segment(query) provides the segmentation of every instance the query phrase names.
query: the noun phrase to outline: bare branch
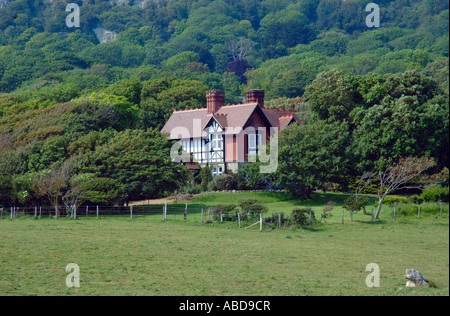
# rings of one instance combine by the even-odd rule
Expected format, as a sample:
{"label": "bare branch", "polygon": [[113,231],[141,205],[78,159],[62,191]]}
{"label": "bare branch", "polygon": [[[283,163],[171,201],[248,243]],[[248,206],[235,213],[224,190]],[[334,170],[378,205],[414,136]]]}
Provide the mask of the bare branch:
{"label": "bare branch", "polygon": [[420,183],[411,183],[416,179],[425,171],[437,165],[433,159],[425,157],[417,158],[419,157],[407,157],[405,158],[400,158],[399,162],[396,164],[387,168],[384,172],[380,173],[379,178],[380,182],[379,203],[376,217],[378,220],[381,209],[382,202],[386,196],[395,191],[400,189],[415,188],[419,188],[424,185]]}

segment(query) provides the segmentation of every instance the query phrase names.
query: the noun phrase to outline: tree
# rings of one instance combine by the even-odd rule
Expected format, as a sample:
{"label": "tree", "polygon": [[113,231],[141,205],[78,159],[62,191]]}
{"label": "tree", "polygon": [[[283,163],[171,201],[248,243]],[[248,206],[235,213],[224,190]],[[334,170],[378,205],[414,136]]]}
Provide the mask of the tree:
{"label": "tree", "polygon": [[182,183],[187,179],[187,171],[185,167],[181,165],[173,163],[170,156],[170,151],[173,144],[167,138],[158,131],[153,129],[143,130],[128,130],[117,133],[105,144],[96,148],[94,152],[87,154],[83,163],[82,172],[95,173],[98,177],[103,178],[116,179],[123,187],[123,191],[126,196],[126,201],[133,201],[159,197],[165,193],[174,191]]}
{"label": "tree", "polygon": [[400,158],[399,162],[387,168],[384,172],[380,172],[378,176],[380,183],[380,189],[378,195],[378,201],[379,199],[378,207],[375,218],[379,219],[380,214],[383,201],[389,194],[397,190],[409,188],[419,188],[424,185],[416,182],[415,184],[414,182],[423,172],[437,165],[433,159],[425,157],[417,158],[419,157],[406,157],[404,158]]}
{"label": "tree", "polygon": [[39,176],[36,180],[34,189],[39,197],[47,197],[52,206],[57,212],[57,216],[59,216],[59,212],[58,207],[65,190],[67,190],[70,178],[73,171],[71,167],[65,162],[62,166],[55,168],[49,172],[43,174]]}
{"label": "tree", "polygon": [[12,181],[11,176],[0,176],[0,207],[3,207],[11,205],[12,201],[11,199],[12,195]]}
{"label": "tree", "polygon": [[122,184],[118,180],[114,179],[104,178],[93,178],[79,185],[78,189],[80,196],[86,201],[95,204],[112,205],[123,200],[124,197]]}
{"label": "tree", "polygon": [[358,121],[358,116],[351,120],[357,124],[353,134],[355,154],[359,156],[359,169],[364,172],[372,170],[383,171],[402,157],[409,156],[420,156],[425,155],[436,158],[439,169],[448,166],[449,158],[448,148],[449,132],[448,99],[443,96],[438,96],[422,104],[418,96],[402,96],[385,105],[379,104],[373,106],[366,110],[361,110],[362,117]]}
{"label": "tree", "polygon": [[204,166],[200,171],[199,175],[201,182],[202,190],[204,191],[208,191],[208,187],[209,183],[213,181],[213,178],[211,168],[208,166]]}
{"label": "tree", "polygon": [[245,220],[248,218],[252,218],[258,216],[259,214],[263,214],[267,212],[268,208],[258,201],[253,199],[241,199],[238,204],[241,209],[241,215],[243,220]]}
{"label": "tree", "polygon": [[343,120],[348,118],[349,114],[356,105],[355,100],[355,95],[356,93],[353,88],[352,79],[348,76],[342,74],[338,71],[334,70],[332,71],[319,74],[312,84],[306,88],[305,97],[307,98],[312,110],[319,115],[320,120]]}
{"label": "tree", "polygon": [[245,59],[252,47],[252,44],[250,40],[243,37],[241,37],[238,39],[234,38],[227,41],[225,45],[225,49],[229,55],[230,55],[233,60],[233,61]]}
{"label": "tree", "polygon": [[279,184],[286,188],[292,195],[308,198],[314,189],[320,186],[327,181],[338,183],[345,184],[347,178],[352,172],[352,168],[353,161],[350,143],[351,138],[348,129],[348,125],[345,123],[336,122],[328,124],[322,121],[311,124],[298,126],[292,125],[280,132],[279,161],[279,167],[275,176]]}
{"label": "tree", "polygon": [[303,96],[306,86],[313,81],[313,77],[311,73],[307,70],[302,68],[292,69],[284,71],[274,78],[273,83],[273,97],[281,97],[294,98]]}
{"label": "tree", "polygon": [[365,208],[369,201],[370,200],[366,197],[359,197],[355,195],[348,198],[344,201],[344,205],[343,208],[347,209],[350,213],[350,217],[353,222],[353,216],[354,212],[357,212]]}

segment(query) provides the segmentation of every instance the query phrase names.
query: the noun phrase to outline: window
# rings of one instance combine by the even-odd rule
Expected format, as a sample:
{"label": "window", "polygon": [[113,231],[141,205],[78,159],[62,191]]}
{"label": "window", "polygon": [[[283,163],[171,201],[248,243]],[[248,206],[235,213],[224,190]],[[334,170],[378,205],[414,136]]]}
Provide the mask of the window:
{"label": "window", "polygon": [[261,146],[262,144],[262,135],[260,134],[249,134],[248,137],[248,154],[251,155],[257,155],[258,153],[258,146]]}
{"label": "window", "polygon": [[222,135],[220,134],[213,134],[212,144],[213,146],[213,150],[221,150],[223,149],[222,142]]}
{"label": "window", "polygon": [[212,171],[213,178],[215,178],[215,177],[223,174],[223,167],[214,167],[213,166]]}

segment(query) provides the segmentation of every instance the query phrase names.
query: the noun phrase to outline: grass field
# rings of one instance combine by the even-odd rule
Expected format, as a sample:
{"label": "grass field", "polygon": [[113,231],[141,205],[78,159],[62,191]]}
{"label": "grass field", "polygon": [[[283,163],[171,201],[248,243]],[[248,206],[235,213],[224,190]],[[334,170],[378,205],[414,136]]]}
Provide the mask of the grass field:
{"label": "grass field", "polygon": [[[449,295],[449,217],[427,216],[420,218],[401,218],[396,222],[382,219],[371,224],[366,215],[359,214],[353,222],[340,223],[340,209],[338,205],[334,217],[327,223],[311,228],[288,228],[261,232],[257,229],[239,230],[235,223],[202,224],[196,220],[169,220],[165,222],[148,217],[131,219],[125,218],[44,219],[36,220],[30,218],[6,219],[0,221],[0,295],[220,295],[256,295],[260,296],[297,295]],[[344,198],[338,195],[316,195],[313,202],[294,201],[284,194],[263,194],[256,192],[245,196],[261,199],[273,211],[287,211],[294,205],[309,204],[319,210],[325,200]],[[406,268],[415,268],[437,285],[437,289],[405,289],[404,273]],[[208,194],[189,201],[190,205],[213,205],[217,203],[231,203],[240,196],[235,195],[233,199],[227,194]],[[65,284],[67,273],[64,268],[70,263],[79,264],[81,274],[81,287],[69,289]],[[370,262],[380,265],[381,288],[367,288],[365,282],[368,273],[365,269]],[[389,208],[381,214],[388,218]]]}

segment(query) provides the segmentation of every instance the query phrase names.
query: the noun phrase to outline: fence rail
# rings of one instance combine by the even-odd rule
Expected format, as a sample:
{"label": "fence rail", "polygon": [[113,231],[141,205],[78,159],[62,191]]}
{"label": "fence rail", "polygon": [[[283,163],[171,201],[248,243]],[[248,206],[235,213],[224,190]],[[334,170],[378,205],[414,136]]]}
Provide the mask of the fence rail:
{"label": "fence rail", "polygon": [[[35,207],[0,207],[0,219],[15,219],[25,217],[38,219],[43,218],[69,218],[73,219],[88,218],[94,218],[99,219],[109,217],[120,217],[133,219],[140,218],[145,218],[156,221],[173,220],[193,221],[204,223],[210,221],[234,223],[241,229],[242,223],[251,224],[248,228],[259,225],[261,231],[265,225],[274,228],[285,227],[287,219],[283,213],[275,214],[265,218],[260,214],[252,214],[255,216],[250,216],[239,213],[225,214],[214,212],[212,207],[203,208],[181,204],[175,205],[166,205],[120,206],[99,206],[65,207],[33,206]],[[439,211],[438,215],[442,217],[444,213],[448,215],[448,207],[444,212],[443,207],[443,203],[439,203]],[[399,213],[395,206],[393,209],[393,223],[398,220]],[[310,211],[309,218],[304,221],[306,226],[312,225],[315,220],[312,219]],[[373,208],[368,220],[363,222],[375,222]],[[417,208],[416,218],[420,219],[422,214],[420,204]],[[343,225],[346,221],[344,218],[344,211],[342,211],[342,222]],[[351,213],[349,221],[353,221],[353,216]]]}
{"label": "fence rail", "polygon": [[11,218],[28,217],[44,218],[47,217],[68,217],[72,218],[118,216],[134,218],[136,217],[151,216],[160,216],[162,219],[165,215],[167,219],[186,215],[199,217],[203,209],[195,208],[186,208],[180,209],[180,207],[175,207],[153,206],[148,206],[86,206],[75,208],[58,207],[57,209],[53,207],[20,207],[0,208],[0,215],[1,219]]}
{"label": "fence rail", "polygon": [[217,221],[233,223],[234,221],[241,229],[241,222],[249,222],[258,219],[261,229],[263,224],[274,226],[267,224],[260,213],[255,217],[248,217],[244,220],[241,220],[241,213],[230,215],[222,216],[222,214],[215,214],[212,208],[205,208],[191,207],[187,205],[168,206],[167,204],[163,206],[158,205],[138,206],[85,206],[76,208],[72,207],[57,207],[59,208],[45,206],[33,207],[20,207],[0,208],[0,219],[35,218],[35,219],[46,218],[70,218],[74,219],[89,218],[123,217],[132,219],[141,218],[148,218],[157,221],[172,220],[197,221],[203,223],[210,221]]}

